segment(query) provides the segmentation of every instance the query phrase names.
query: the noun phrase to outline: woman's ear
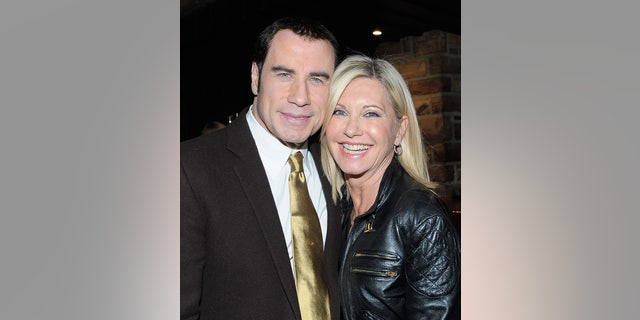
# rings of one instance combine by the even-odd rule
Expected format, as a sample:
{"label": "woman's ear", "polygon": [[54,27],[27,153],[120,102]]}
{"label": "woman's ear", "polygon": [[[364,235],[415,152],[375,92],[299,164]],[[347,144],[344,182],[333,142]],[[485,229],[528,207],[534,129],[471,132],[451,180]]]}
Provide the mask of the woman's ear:
{"label": "woman's ear", "polygon": [[408,124],[408,118],[405,114],[400,118],[399,122],[399,126],[394,143],[396,145],[400,145],[403,138],[406,132],[406,131]]}
{"label": "woman's ear", "polygon": [[251,89],[253,94],[256,95],[258,94],[259,84],[260,73],[257,65],[256,62],[252,62],[251,71]]}

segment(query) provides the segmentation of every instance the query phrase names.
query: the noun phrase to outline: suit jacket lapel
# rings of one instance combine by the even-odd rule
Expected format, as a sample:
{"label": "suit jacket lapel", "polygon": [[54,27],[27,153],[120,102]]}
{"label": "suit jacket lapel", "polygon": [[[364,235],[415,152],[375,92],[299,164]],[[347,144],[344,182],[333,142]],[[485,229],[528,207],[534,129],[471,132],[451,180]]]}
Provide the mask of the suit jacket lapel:
{"label": "suit jacket lapel", "polygon": [[285,292],[293,310],[300,318],[293,274],[285,241],[275,203],[273,199],[268,180],[255,143],[249,129],[246,117],[247,107],[227,128],[229,135],[227,148],[238,157],[233,169],[245,193],[254,214],[260,226]]}

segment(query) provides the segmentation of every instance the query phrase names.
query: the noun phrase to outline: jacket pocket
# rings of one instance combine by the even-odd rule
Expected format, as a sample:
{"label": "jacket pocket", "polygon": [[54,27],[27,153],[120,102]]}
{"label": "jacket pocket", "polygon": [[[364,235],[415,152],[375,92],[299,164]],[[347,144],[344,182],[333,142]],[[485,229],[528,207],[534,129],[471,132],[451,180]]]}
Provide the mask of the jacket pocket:
{"label": "jacket pocket", "polygon": [[357,274],[373,276],[382,277],[397,277],[398,273],[397,271],[389,270],[374,270],[361,268],[353,267],[352,266],[351,271],[353,274]]}
{"label": "jacket pocket", "polygon": [[391,253],[370,251],[366,252],[355,252],[353,263],[350,269],[351,273],[361,275],[377,277],[396,278],[398,274],[400,260],[399,256]]}
{"label": "jacket pocket", "polygon": [[354,256],[356,257],[354,258],[365,258],[380,259],[394,261],[398,261],[399,257],[393,254],[388,253],[368,252],[356,252]]}

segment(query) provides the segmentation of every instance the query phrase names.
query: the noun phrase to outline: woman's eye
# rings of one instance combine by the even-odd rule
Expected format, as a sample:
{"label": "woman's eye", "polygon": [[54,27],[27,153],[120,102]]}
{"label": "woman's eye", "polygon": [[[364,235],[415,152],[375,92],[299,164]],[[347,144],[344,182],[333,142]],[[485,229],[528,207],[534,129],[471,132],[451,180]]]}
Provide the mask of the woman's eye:
{"label": "woman's eye", "polygon": [[335,111],[334,109],[333,115],[342,116],[346,115],[346,112],[344,110],[336,109]]}
{"label": "woman's eye", "polygon": [[369,111],[371,112],[367,112],[363,115],[366,117],[379,117],[379,114],[377,112]]}

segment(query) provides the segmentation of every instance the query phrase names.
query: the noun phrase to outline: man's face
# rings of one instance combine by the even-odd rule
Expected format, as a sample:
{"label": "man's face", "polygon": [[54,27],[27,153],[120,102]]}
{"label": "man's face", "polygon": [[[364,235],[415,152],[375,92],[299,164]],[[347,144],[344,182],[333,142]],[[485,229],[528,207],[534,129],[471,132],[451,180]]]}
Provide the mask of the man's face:
{"label": "man's face", "polygon": [[284,144],[293,148],[301,146],[309,137],[320,129],[326,111],[330,78],[333,74],[335,61],[333,48],[329,42],[303,38],[289,30],[281,30],[275,35],[263,65],[262,74],[260,75],[256,64],[252,64],[252,90],[255,96],[253,112],[258,122],[267,130]]}

